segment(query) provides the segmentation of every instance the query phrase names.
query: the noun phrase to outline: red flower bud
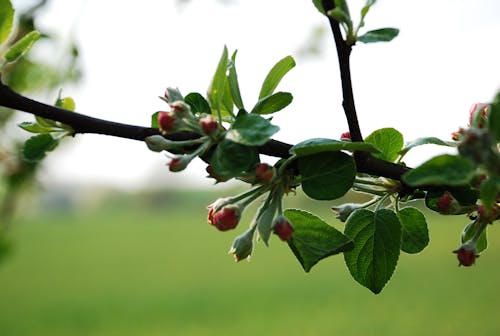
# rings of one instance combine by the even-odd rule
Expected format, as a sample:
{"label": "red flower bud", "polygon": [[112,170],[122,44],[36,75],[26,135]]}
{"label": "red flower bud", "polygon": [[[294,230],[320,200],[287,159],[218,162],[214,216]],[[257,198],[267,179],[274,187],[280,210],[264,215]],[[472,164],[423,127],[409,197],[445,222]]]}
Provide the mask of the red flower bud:
{"label": "red flower bud", "polygon": [[498,215],[498,208],[494,206],[493,207],[490,211],[487,211],[484,205],[480,205],[478,208],[479,221],[483,223],[491,223],[495,220]]}
{"label": "red flower bud", "polygon": [[179,156],[174,158],[170,161],[168,165],[171,172],[178,172],[183,170],[187,167],[191,160],[188,156]]}
{"label": "red flower bud", "polygon": [[292,237],[294,230],[293,226],[290,223],[287,219],[287,218],[283,216],[279,216],[275,221],[273,225],[273,230],[275,234],[279,236],[282,241],[289,241]]}
{"label": "red flower bud", "polygon": [[444,193],[438,200],[436,204],[440,212],[445,213],[449,213],[450,209],[452,204],[455,200],[452,195],[448,193]]}
{"label": "red flower bud", "polygon": [[475,259],[479,257],[476,250],[475,243],[471,242],[466,242],[458,249],[452,252],[457,254],[457,257],[459,261],[459,266],[467,266],[465,267],[471,266],[475,263]]}
{"label": "red flower bud", "polygon": [[214,134],[218,129],[218,122],[212,116],[208,116],[199,120],[199,124],[200,124],[205,134],[208,135]]}
{"label": "red flower bud", "polygon": [[166,133],[174,131],[175,129],[174,125],[176,120],[175,119],[170,113],[166,112],[159,112],[157,117],[158,123],[160,130],[162,133]]}
{"label": "red flower bud", "polygon": [[260,183],[264,184],[268,184],[272,179],[274,175],[274,171],[273,167],[265,163],[260,163],[255,170],[255,180]]}
{"label": "red flower bud", "polygon": [[341,134],[340,139],[341,140],[346,141],[350,141],[351,139],[351,137],[350,132],[345,132]]}
{"label": "red flower bud", "polygon": [[221,231],[226,231],[235,228],[239,222],[241,215],[241,211],[237,205],[227,205],[218,211],[214,213],[213,207],[209,206],[208,221],[210,224],[214,226]]}

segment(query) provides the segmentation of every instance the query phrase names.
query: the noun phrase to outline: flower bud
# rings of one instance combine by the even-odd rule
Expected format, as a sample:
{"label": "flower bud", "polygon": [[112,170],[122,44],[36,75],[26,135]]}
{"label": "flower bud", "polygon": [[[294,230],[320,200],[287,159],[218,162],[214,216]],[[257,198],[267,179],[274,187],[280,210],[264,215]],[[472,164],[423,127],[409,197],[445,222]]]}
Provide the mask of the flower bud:
{"label": "flower bud", "polygon": [[446,192],[437,200],[436,205],[438,212],[445,215],[456,215],[468,213],[475,209],[475,205],[462,205],[448,192]]}
{"label": "flower bud", "polygon": [[469,113],[470,113],[469,120],[469,126],[479,128],[483,128],[487,125],[489,109],[489,105],[488,104],[480,103],[476,103],[471,106]]}
{"label": "flower bud", "polygon": [[274,168],[271,166],[265,163],[260,163],[255,170],[255,178],[256,182],[264,184],[266,184],[270,183],[270,182],[274,176]]}
{"label": "flower bud", "polygon": [[351,137],[350,132],[345,132],[341,134],[340,139],[340,140],[347,141],[351,141]]}
{"label": "flower bud", "polygon": [[277,235],[279,236],[282,241],[289,241],[292,237],[294,230],[293,226],[291,224],[286,217],[285,217],[281,215],[276,219],[273,225],[273,232]]}
{"label": "flower bud", "polygon": [[244,259],[249,259],[251,254],[253,250],[253,240],[254,230],[250,229],[244,233],[240,236],[236,237],[229,251],[229,254],[234,254],[235,261],[238,262]]}
{"label": "flower bud", "polygon": [[183,156],[178,156],[173,158],[169,163],[168,165],[171,172],[179,172],[183,170],[187,167],[191,160],[191,159],[192,158],[187,155],[181,155]]}
{"label": "flower bud", "polygon": [[353,212],[361,206],[361,204],[351,203],[346,203],[336,207],[332,207],[332,208],[336,213],[336,218],[340,220],[341,222],[345,222],[348,218],[352,212]]}
{"label": "flower bud", "polygon": [[157,118],[160,131],[164,134],[174,131],[175,131],[175,123],[176,121],[174,117],[171,113],[162,111],[160,113],[159,111]]}
{"label": "flower bud", "polygon": [[497,206],[493,206],[491,210],[489,211],[488,212],[484,205],[480,205],[478,208],[478,213],[479,219],[478,217],[479,222],[484,223],[492,223],[497,218],[499,214],[498,210],[499,210]]}
{"label": "flower bud", "polygon": [[215,119],[214,117],[209,115],[209,116],[203,118],[199,120],[199,123],[202,128],[203,132],[207,135],[211,135],[215,133],[218,129],[219,124],[218,123]]}
{"label": "flower bud", "polygon": [[156,152],[160,152],[164,150],[167,150],[169,144],[162,135],[154,135],[152,136],[146,137],[144,140],[148,148],[152,151]]}
{"label": "flower bud", "polygon": [[459,130],[451,133],[451,137],[453,141],[460,141],[463,137],[464,130],[461,127]]}
{"label": "flower bud", "polygon": [[208,222],[215,227],[221,231],[226,231],[235,228],[239,222],[241,215],[241,210],[237,205],[231,204],[223,207],[219,210],[215,212],[214,208],[209,206]]}
{"label": "flower bud", "polygon": [[460,248],[452,252],[457,254],[457,257],[459,261],[459,266],[467,266],[465,267],[471,266],[475,263],[475,259],[479,257],[477,253],[476,245],[475,242],[469,241],[465,243],[460,247]]}
{"label": "flower bud", "polygon": [[192,118],[193,116],[191,112],[191,109],[189,105],[182,101],[176,101],[169,104],[172,110],[172,112],[176,117],[183,118]]}

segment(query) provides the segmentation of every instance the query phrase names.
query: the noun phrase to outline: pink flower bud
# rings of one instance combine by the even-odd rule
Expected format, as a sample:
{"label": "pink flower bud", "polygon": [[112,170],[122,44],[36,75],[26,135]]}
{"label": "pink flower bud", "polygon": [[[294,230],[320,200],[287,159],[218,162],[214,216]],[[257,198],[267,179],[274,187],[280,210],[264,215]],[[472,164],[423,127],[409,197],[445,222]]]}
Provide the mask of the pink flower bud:
{"label": "pink flower bud", "polygon": [[169,104],[172,110],[172,112],[176,117],[183,118],[189,118],[193,117],[190,106],[184,102],[182,101],[176,101]]}
{"label": "pink flower bud", "polygon": [[241,215],[241,211],[237,205],[227,205],[223,207],[223,208],[216,212],[214,212],[214,208],[209,206],[208,221],[210,224],[214,226],[221,231],[226,231],[235,228],[239,222]]}
{"label": "pink flower bud", "polygon": [[159,127],[161,132],[165,134],[169,132],[175,131],[175,119],[170,113],[161,111],[163,112],[159,112],[157,118]]}
{"label": "pink flower bud", "polygon": [[211,135],[215,133],[218,129],[218,123],[215,119],[215,118],[211,116],[207,116],[199,120],[199,124],[200,124],[202,128],[204,133],[207,135]]}
{"label": "pink flower bud", "polygon": [[457,254],[457,257],[459,261],[459,266],[464,266],[468,267],[473,265],[475,263],[475,259],[479,257],[477,253],[476,247],[474,242],[469,241],[469,242],[464,243],[460,248],[452,252]]}
{"label": "pink flower bud", "polygon": [[178,172],[183,170],[187,167],[191,160],[188,156],[184,155],[185,156],[179,156],[174,158],[170,161],[168,165],[171,172]]}
{"label": "pink flower bud", "polygon": [[351,139],[351,137],[350,132],[345,132],[341,134],[340,139],[341,140],[346,141],[350,141]]}
{"label": "pink flower bud", "polygon": [[259,183],[266,184],[270,183],[270,182],[274,176],[274,171],[273,167],[265,163],[260,163],[255,170],[255,180]]}
{"label": "pink flower bud", "polygon": [[287,219],[287,218],[283,216],[279,216],[275,221],[273,225],[273,230],[275,234],[279,236],[282,241],[289,241],[292,237],[294,230],[293,226],[291,224]]}
{"label": "pink flower bud", "polygon": [[498,209],[495,205],[490,211],[487,211],[484,205],[479,205],[478,210],[479,221],[483,223],[492,223],[497,217],[499,213],[498,214]]}

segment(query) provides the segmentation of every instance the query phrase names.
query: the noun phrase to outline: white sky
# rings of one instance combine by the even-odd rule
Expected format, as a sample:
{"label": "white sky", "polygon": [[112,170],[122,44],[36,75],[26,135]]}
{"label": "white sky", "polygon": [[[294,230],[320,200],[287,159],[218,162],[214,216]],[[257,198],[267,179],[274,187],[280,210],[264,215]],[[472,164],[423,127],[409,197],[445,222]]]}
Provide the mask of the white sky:
{"label": "white sky", "polygon": [[[191,0],[190,4],[181,8],[175,6],[175,1],[121,1],[101,0],[73,1],[53,0],[38,22],[45,29],[55,31],[63,37],[73,31],[80,44],[84,76],[83,82],[75,87],[63,87],[63,94],[74,97],[78,112],[101,118],[149,127],[151,113],[168,107],[158,98],[168,86],[177,86],[184,95],[194,90],[204,95],[225,43],[231,52],[238,48],[237,68],[244,102],[249,107],[255,103],[263,79],[275,62],[288,55],[296,56],[298,50],[307,38],[313,26],[328,23],[316,10],[310,0],[269,0],[235,1],[225,6],[214,0]],[[468,1],[463,0],[417,1],[379,0],[368,15],[365,30],[397,26],[401,33],[393,42],[355,46],[352,57],[352,69],[356,102],[363,136],[381,127],[395,127],[403,133],[407,141],[423,136],[435,136],[448,140],[451,132],[467,123],[469,106],[473,103],[490,101],[500,86],[500,47],[497,42],[500,26],[500,2],[496,0]],[[200,160],[189,166],[186,172],[173,174],[168,172],[165,155],[151,152],[141,142],[96,135],[78,135],[72,145],[50,154],[43,175],[55,183],[105,183],[128,189],[144,186],[153,181],[179,186],[188,181],[205,186],[213,183],[205,178],[204,165]],[[291,92],[295,97],[291,106],[275,115],[273,122],[282,128],[274,139],[292,143],[315,137],[337,138],[348,128],[341,107],[340,82],[334,45],[328,29],[323,56],[315,59],[296,58],[297,65],[284,79],[277,89]],[[415,165],[444,149],[426,145],[407,155],[407,164]],[[352,13],[358,13],[364,1],[350,1]]]}

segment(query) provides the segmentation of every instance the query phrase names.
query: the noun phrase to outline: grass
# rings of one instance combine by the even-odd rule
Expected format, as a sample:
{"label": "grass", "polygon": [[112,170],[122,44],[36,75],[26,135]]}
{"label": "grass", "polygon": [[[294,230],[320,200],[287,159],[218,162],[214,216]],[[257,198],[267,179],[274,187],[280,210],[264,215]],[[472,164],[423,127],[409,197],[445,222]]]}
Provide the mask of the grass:
{"label": "grass", "polygon": [[[210,200],[198,195],[195,201],[170,201],[163,207],[145,207],[138,201],[133,204],[108,204],[91,211],[19,217],[10,237],[15,244],[13,252],[0,268],[0,336],[38,335],[232,335],[423,335],[463,335],[467,334],[498,335],[500,331],[497,306],[500,295],[500,271],[498,265],[500,247],[499,230],[493,226],[490,231],[490,247],[472,268],[457,267],[457,261],[450,251],[457,247],[457,238],[465,221],[459,217],[452,221],[434,216],[430,217],[431,245],[419,256],[402,254],[397,270],[381,294],[375,295],[352,280],[340,255],[323,261],[309,273],[305,274],[286,245],[274,238],[269,249],[258,243],[252,262],[235,263],[226,253],[235,235],[240,233],[245,225],[233,232],[221,234],[205,223],[205,206]],[[338,226],[330,212],[322,212],[321,216]]]}

